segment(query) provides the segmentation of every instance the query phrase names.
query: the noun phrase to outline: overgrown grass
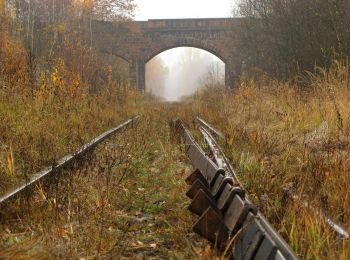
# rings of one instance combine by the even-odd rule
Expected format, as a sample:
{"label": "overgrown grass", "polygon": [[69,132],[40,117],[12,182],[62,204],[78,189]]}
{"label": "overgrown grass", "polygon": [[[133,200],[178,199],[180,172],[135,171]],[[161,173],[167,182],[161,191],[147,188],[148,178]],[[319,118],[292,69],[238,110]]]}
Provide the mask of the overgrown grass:
{"label": "overgrown grass", "polygon": [[[0,257],[11,258],[92,258],[129,259],[154,257],[159,258],[194,259],[210,253],[202,251],[206,248],[207,243],[191,232],[193,220],[187,209],[189,201],[185,196],[187,188],[183,178],[191,171],[186,158],[178,145],[170,142],[168,122],[178,111],[174,108],[169,108],[165,105],[148,104],[142,108],[143,116],[138,126],[127,130],[99,147],[92,157],[88,159],[85,166],[69,173],[58,181],[50,181],[50,185],[37,188],[34,196],[22,202],[18,201],[9,209],[1,226],[1,243]],[[29,206],[25,206],[27,201],[31,201]],[[12,216],[20,216],[20,221]]]}
{"label": "overgrown grass", "polygon": [[[143,118],[138,128],[129,131],[100,147],[88,165],[47,188],[42,187],[31,200],[31,206],[26,209],[12,208],[8,219],[1,227],[1,255],[28,258],[41,256],[70,258],[87,257],[122,257],[197,258],[210,256],[205,243],[191,233],[192,218],[186,209],[189,201],[184,196],[186,188],[182,177],[190,172],[187,159],[177,145],[170,143],[167,123],[171,118],[180,117],[193,129],[195,116],[200,115],[215,125],[226,134],[228,140],[223,145],[250,196],[270,221],[303,259],[349,259],[349,242],[337,237],[321,217],[303,206],[302,199],[347,228],[350,224],[349,167],[350,93],[347,69],[339,64],[329,71],[320,70],[307,76],[307,88],[301,88],[291,84],[268,81],[264,83],[246,82],[233,92],[220,88],[210,88],[179,104],[167,104],[129,96],[126,104],[122,105],[111,98],[111,88],[106,95],[70,95],[71,91],[50,92],[35,96],[27,95],[8,97],[8,91],[2,95],[0,114],[4,122],[1,126],[1,186],[5,187],[16,182],[24,174],[34,172],[71,150],[76,148],[91,137],[133,114],[142,114]],[[17,220],[12,216],[20,216],[21,220]]]}
{"label": "overgrown grass", "polygon": [[18,259],[49,258],[114,258],[156,257],[197,258],[206,243],[193,235],[191,229],[192,219],[186,209],[188,201],[185,197],[185,184],[182,177],[189,172],[177,145],[169,143],[169,131],[167,124],[172,116],[167,114],[166,106],[156,103],[153,97],[141,97],[140,93],[115,84],[109,77],[105,86],[96,86],[93,90],[74,73],[70,71],[60,59],[54,62],[49,70],[40,70],[40,74],[35,83],[31,82],[24,57],[12,67],[11,59],[18,47],[25,53],[20,44],[6,37],[0,45],[11,43],[8,49],[0,47],[1,55],[9,58],[0,60],[9,71],[0,70],[0,195],[4,192],[44,167],[55,164],[56,160],[79,147],[102,132],[137,114],[143,114],[141,126],[130,130],[100,146],[96,152],[86,159],[87,164],[67,172],[36,187],[32,195],[1,209],[0,240],[0,258]]}
{"label": "overgrown grass", "polygon": [[[133,104],[140,99],[140,94],[132,90],[125,84],[117,83],[112,74],[112,69],[98,59],[95,51],[80,44],[79,39],[74,38],[76,42],[68,44],[69,58],[63,55],[46,60],[42,57],[32,57],[22,42],[9,33],[5,19],[0,15],[1,22],[0,35],[0,175],[0,195],[20,181],[46,166],[52,165],[65,154],[74,151],[86,142],[134,114]],[[92,86],[88,76],[95,77],[100,84]],[[80,67],[79,63],[86,64]]]}
{"label": "overgrown grass", "polygon": [[[305,89],[289,84],[269,81],[265,84],[245,83],[233,94],[223,89],[210,89],[201,93],[189,101],[194,113],[202,116],[214,124],[227,135],[227,142],[223,144],[247,190],[266,216],[290,243],[295,251],[304,258],[319,259],[349,259],[349,242],[337,237],[322,218],[315,213],[303,207],[304,199],[313,206],[347,228],[350,224],[350,177],[349,173],[350,137],[350,108],[348,104],[350,99],[349,81],[346,67],[337,64],[329,71],[320,70],[315,74],[308,74],[307,79],[308,85]],[[299,199],[292,198],[297,195]]]}
{"label": "overgrown grass", "polygon": [[[115,98],[107,97],[103,94],[93,95],[80,90],[76,92],[65,89],[43,89],[36,91],[33,97],[26,89],[20,91],[17,87],[17,93],[11,94],[0,91],[0,116],[1,120],[0,131],[0,194],[4,193],[7,189],[45,166],[52,165],[65,154],[75,151],[80,146],[101,133],[115,126],[123,120],[134,115],[135,111],[129,103],[126,110],[124,105],[120,105]],[[112,95],[116,93],[107,93]]]}

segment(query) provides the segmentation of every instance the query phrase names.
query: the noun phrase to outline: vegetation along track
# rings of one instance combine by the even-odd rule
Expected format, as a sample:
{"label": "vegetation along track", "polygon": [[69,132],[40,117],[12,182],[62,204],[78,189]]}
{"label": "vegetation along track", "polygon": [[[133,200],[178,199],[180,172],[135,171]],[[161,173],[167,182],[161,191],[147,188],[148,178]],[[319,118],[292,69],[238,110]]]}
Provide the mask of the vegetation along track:
{"label": "vegetation along track", "polygon": [[[37,192],[25,200],[14,200],[10,208],[2,209],[3,218],[0,227],[1,237],[0,258],[117,258],[155,257],[160,258],[192,258],[213,256],[206,243],[192,232],[193,217],[187,213],[187,207],[194,206],[185,197],[187,188],[183,179],[190,171],[180,146],[170,142],[171,135],[166,123],[178,113],[178,108],[158,105],[153,108],[147,108],[147,112],[135,127],[108,140],[105,145],[97,147],[86,162],[78,167],[73,167],[72,174],[63,174],[59,182],[53,178],[47,186],[39,182],[34,188]],[[220,151],[221,147],[217,146],[217,159],[222,158],[222,167],[234,173],[228,161]],[[180,114],[186,123],[192,122],[192,113]],[[214,128],[205,127],[204,132],[210,135]],[[222,250],[227,253],[229,247],[221,246]],[[273,252],[281,251],[279,244]],[[264,220],[260,218],[259,223]]]}
{"label": "vegetation along track", "polygon": [[[214,157],[215,162],[219,168],[223,168],[230,173],[230,174],[234,179],[238,185],[243,186],[238,179],[237,175],[234,170],[219,144],[212,135],[213,134],[221,138],[221,139],[225,139],[225,136],[219,131],[212,126],[204,120],[198,117],[197,116],[197,120],[200,126],[199,128],[205,139],[211,151],[210,151]],[[336,234],[346,239],[349,239],[349,235],[347,231],[343,228],[344,224],[340,225],[327,216],[320,210],[313,207],[302,197],[306,196],[295,195],[291,197],[298,201],[300,201],[303,206],[311,211],[323,219]]]}
{"label": "vegetation along track", "polygon": [[235,259],[297,259],[297,258],[282,238],[277,233],[251,202],[238,182],[235,173],[229,165],[224,156],[220,155],[220,149],[215,140],[208,131],[211,131],[220,136],[223,136],[203,120],[197,119],[201,124],[209,129],[207,130],[202,127],[200,129],[211,149],[214,157],[214,161],[209,158],[195,140],[190,132],[183,124],[180,120],[172,121],[172,127],[185,145],[185,149],[195,169],[195,170],[186,180],[192,186],[187,193],[188,197],[193,200],[189,207],[190,211],[199,216],[199,218],[194,225],[194,231],[212,242],[229,257]]}
{"label": "vegetation along track", "polygon": [[139,116],[132,118],[114,128],[109,130],[95,138],[88,143],[81,146],[76,152],[67,155],[62,158],[46,169],[43,170],[38,173],[28,177],[25,181],[12,190],[6,193],[0,197],[0,205],[3,205],[7,202],[14,199],[23,194],[29,189],[33,187],[41,181],[48,178],[53,177],[61,170],[66,168],[79,159],[80,159],[99,144],[116,133],[135,123]]}
{"label": "vegetation along track", "polygon": [[155,107],[144,113],[136,126],[108,139],[105,144],[97,147],[84,164],[69,170],[69,174],[62,173],[60,180],[51,179],[49,185],[43,185],[39,183],[35,186],[35,193],[26,200],[13,200],[11,207],[3,208],[0,229],[0,258],[18,259],[87,258],[133,259],[147,257],[189,259],[200,257],[205,253],[207,243],[191,232],[192,218],[186,209],[188,202],[185,196],[185,183],[182,178],[189,170],[184,157],[177,145],[169,143],[168,117],[163,106]]}

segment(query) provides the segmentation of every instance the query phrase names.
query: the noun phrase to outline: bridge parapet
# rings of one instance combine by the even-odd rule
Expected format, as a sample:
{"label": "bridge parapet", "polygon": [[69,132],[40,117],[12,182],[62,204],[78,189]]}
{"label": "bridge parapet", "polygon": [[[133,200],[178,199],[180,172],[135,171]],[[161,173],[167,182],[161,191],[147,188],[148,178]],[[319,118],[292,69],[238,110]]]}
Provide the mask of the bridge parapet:
{"label": "bridge parapet", "polygon": [[228,30],[237,19],[225,18],[214,18],[212,19],[157,19],[149,20],[140,24],[141,28],[147,30],[186,30],[208,30],[212,29],[221,30]]}

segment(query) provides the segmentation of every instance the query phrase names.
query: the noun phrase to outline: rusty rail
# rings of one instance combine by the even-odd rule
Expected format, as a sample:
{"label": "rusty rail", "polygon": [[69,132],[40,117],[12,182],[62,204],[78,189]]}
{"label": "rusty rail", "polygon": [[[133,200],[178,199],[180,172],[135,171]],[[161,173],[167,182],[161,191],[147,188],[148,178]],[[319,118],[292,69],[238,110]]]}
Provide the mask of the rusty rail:
{"label": "rusty rail", "polygon": [[218,166],[222,164],[224,169],[233,177],[235,181],[238,185],[242,186],[239,180],[235,171],[230,163],[228,159],[225,155],[222,149],[217,142],[209,132],[209,131],[202,126],[199,128],[201,132],[209,146],[213,154],[214,154],[215,160]]}
{"label": "rusty rail", "polygon": [[[211,150],[214,155],[216,160],[218,164],[222,163],[216,159],[218,156],[223,158],[226,164],[226,168],[232,175],[236,180],[240,186],[241,186],[235,172],[229,162],[225,155],[213,136],[209,132],[209,131],[217,135],[216,133],[222,133],[216,129],[208,123],[203,119],[197,117],[197,121],[199,122],[200,126],[199,128],[203,135]],[[318,216],[325,221],[334,232],[345,239],[349,239],[349,234],[343,226],[345,226],[337,223],[320,210],[313,207],[305,200],[301,198],[303,196],[298,196],[294,195],[293,198],[296,202],[301,202],[301,205],[309,210],[314,214]],[[207,130],[203,127],[206,127],[210,130]]]}
{"label": "rusty rail", "polygon": [[139,116],[130,119],[116,127],[105,132],[82,146],[75,152],[67,155],[62,158],[55,163],[55,165],[49,167],[35,174],[28,180],[22,183],[12,190],[0,197],[0,206],[6,202],[18,197],[24,192],[35,185],[36,183],[56,174],[60,170],[64,169],[87,152],[88,151],[94,148],[99,144],[116,133],[122,130],[136,122],[139,118]]}
{"label": "rusty rail", "polygon": [[[215,163],[219,163],[218,162],[216,158],[219,157],[219,162],[221,157],[222,157],[226,158],[226,162],[227,164],[226,168],[230,173],[232,170],[232,175],[238,180],[238,179],[232,167],[223,152],[219,145],[217,143],[214,137],[207,131],[204,136],[203,135],[207,142],[212,153],[216,153],[217,154],[219,150],[219,155],[215,155]],[[289,247],[279,235],[273,228],[270,223],[266,220],[262,214],[258,211],[257,216],[260,220],[262,225],[273,239],[275,240],[278,245],[282,250],[287,247],[288,248]],[[246,194],[245,198],[247,202],[252,204],[247,194]],[[237,183],[240,187],[244,187],[238,182]],[[203,133],[203,129],[201,132]]]}
{"label": "rusty rail", "polygon": [[196,118],[199,123],[204,127],[210,131],[212,133],[221,138],[225,140],[226,137],[225,136],[223,133],[215,128],[210,124],[203,119],[199,117]]}
{"label": "rusty rail", "polygon": [[[196,170],[185,180],[191,187],[186,195],[193,201],[189,206],[190,211],[199,216],[199,218],[194,225],[193,230],[213,243],[228,256],[234,259],[298,259],[288,245],[263,216],[258,211],[257,207],[252,204],[245,193],[245,190],[235,180],[226,165],[221,164],[223,168],[220,168],[214,161],[209,158],[195,140],[190,132],[183,124],[180,120],[172,121],[172,127],[176,136],[180,138],[184,144],[186,152]],[[214,148],[215,144],[214,139],[209,132],[202,129],[202,132],[211,145],[213,150],[217,155],[214,157],[221,158],[218,154],[218,148]]]}

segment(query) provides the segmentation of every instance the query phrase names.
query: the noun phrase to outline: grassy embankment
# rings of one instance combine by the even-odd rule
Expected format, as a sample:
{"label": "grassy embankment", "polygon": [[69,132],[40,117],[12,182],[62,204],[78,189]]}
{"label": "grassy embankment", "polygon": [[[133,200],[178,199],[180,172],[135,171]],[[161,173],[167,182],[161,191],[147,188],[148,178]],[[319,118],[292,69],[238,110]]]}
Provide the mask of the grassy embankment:
{"label": "grassy embankment", "polygon": [[[223,90],[212,91],[197,95],[192,104],[194,114],[199,114],[216,125],[227,135],[226,151],[249,193],[267,217],[291,244],[292,248],[304,258],[311,259],[350,259],[349,241],[345,241],[336,236],[323,219],[303,206],[302,199],[306,199],[312,206],[320,210],[350,231],[350,166],[349,162],[350,150],[350,109],[349,105],[350,95],[348,69],[338,64],[328,72],[320,70],[318,74],[308,76],[308,84],[304,90],[290,84],[283,84],[271,81],[257,85],[253,83],[243,85],[233,96]],[[294,200],[293,196],[301,198]]]}
{"label": "grassy embankment", "polygon": [[99,96],[82,95],[74,97],[68,96],[64,92],[53,95],[49,94],[39,94],[34,99],[30,98],[12,96],[8,99],[0,96],[0,116],[1,120],[0,131],[0,175],[2,176],[0,182],[0,192],[3,192],[10,187],[16,184],[20,180],[25,179],[28,174],[36,172],[45,166],[52,165],[58,159],[69,152],[73,152],[80,146],[99,134],[115,126],[120,122],[134,115],[132,108],[124,111],[124,108],[116,105]]}
{"label": "grassy embankment", "polygon": [[[75,49],[69,49],[69,59],[60,58],[52,59],[41,57],[31,60],[28,50],[24,47],[24,43],[8,33],[7,22],[0,15],[0,121],[0,195],[29,175],[36,172],[46,166],[54,164],[56,160],[69,152],[74,151],[81,145],[125,119],[133,115],[135,111],[132,106],[141,96],[135,92],[127,90],[126,86],[117,83],[112,76],[111,67],[101,63],[93,51],[81,45],[80,40],[73,46],[77,45]],[[104,76],[94,76],[102,81],[100,85],[92,87],[86,75],[102,73]],[[91,67],[99,67],[99,71],[88,70]]]}

